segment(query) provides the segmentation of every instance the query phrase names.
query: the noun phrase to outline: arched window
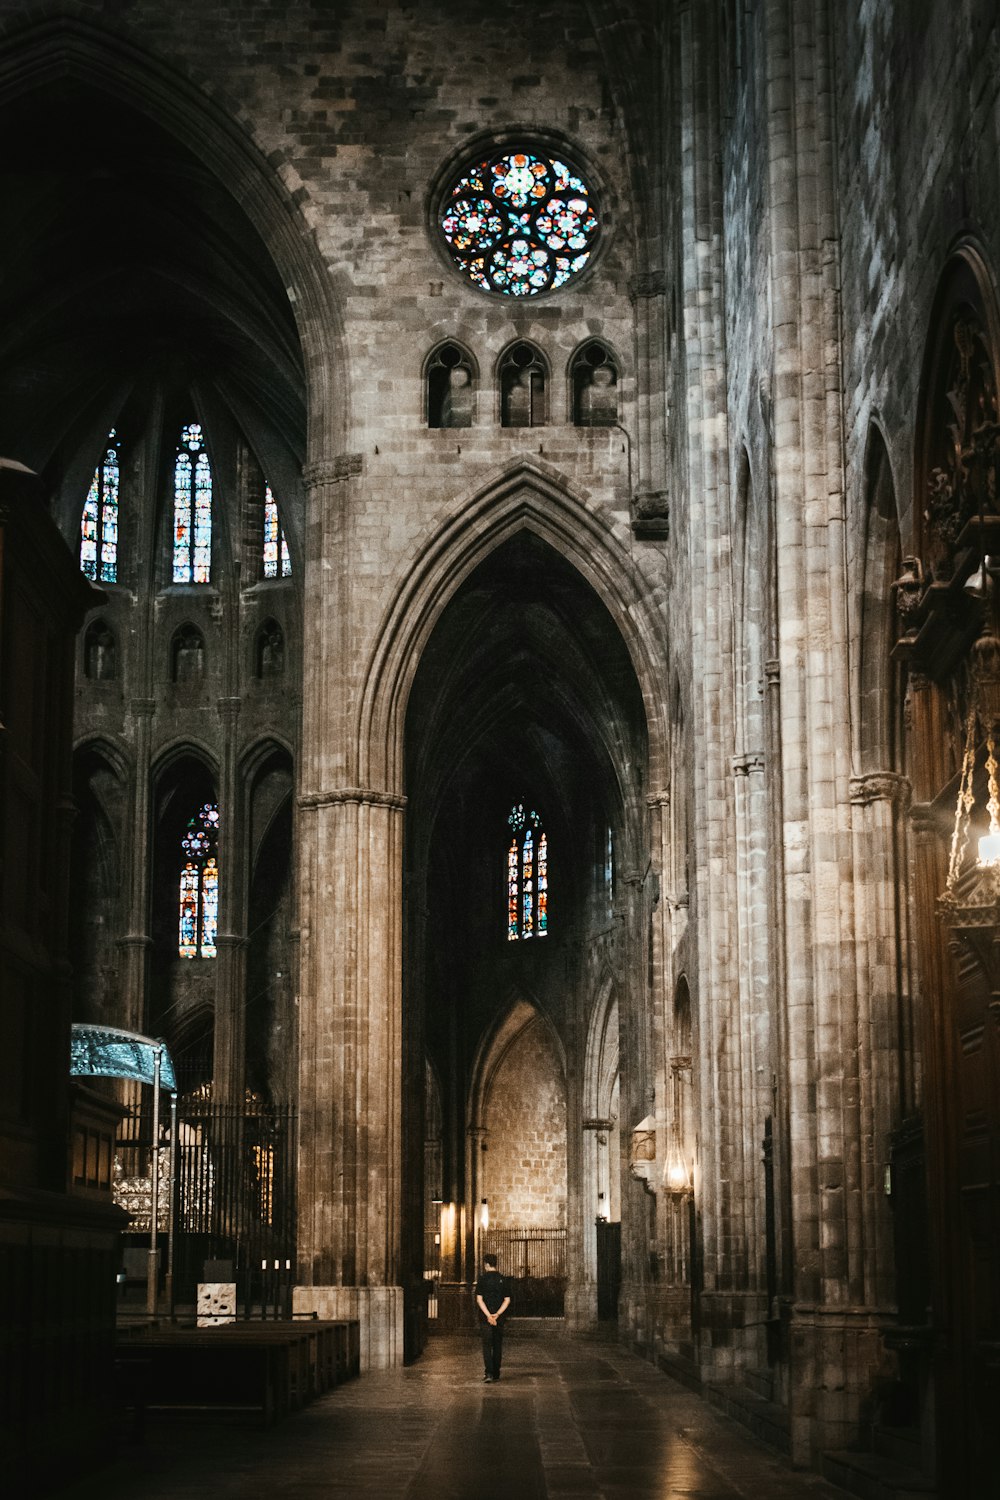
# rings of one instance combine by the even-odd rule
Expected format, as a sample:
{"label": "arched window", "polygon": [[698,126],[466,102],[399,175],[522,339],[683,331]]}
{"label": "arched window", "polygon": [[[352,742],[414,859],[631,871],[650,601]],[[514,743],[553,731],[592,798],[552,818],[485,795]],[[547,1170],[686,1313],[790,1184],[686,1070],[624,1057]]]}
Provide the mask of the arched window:
{"label": "arched window", "polygon": [[265,578],[288,577],[291,573],[291,563],[286,538],[279,519],[278,508],[270,486],[265,485],[263,545],[263,574]]}
{"label": "arched window", "polygon": [[212,539],[212,476],[201,425],[191,422],[183,428],[175,459],[174,484],[173,583],[210,583]]}
{"label": "arched window", "polygon": [[618,420],[618,372],[616,363],[607,347],[600,340],[591,340],[578,351],[571,364],[571,377],[574,425],[584,427],[599,427],[614,426]]}
{"label": "arched window", "polygon": [[172,680],[180,684],[201,681],[205,672],[205,647],[203,635],[195,625],[187,624],[179,628],[175,633],[172,644]]}
{"label": "arched window", "polygon": [[281,676],[284,671],[284,636],[280,624],[271,617],[263,623],[258,632],[256,640],[256,675],[260,678]]}
{"label": "arched window", "polygon": [[182,842],[183,865],[180,873],[179,890],[179,956],[183,958],[215,958],[217,951],[219,876],[217,853],[219,818],[218,805],[206,802],[190,820]]}
{"label": "arched window", "polygon": [[429,428],[466,428],[472,426],[475,388],[471,361],[457,344],[449,342],[439,346],[431,355],[426,365],[426,390],[427,424]]}
{"label": "arched window", "polygon": [[526,813],[523,803],[512,808],[508,818],[511,836],[506,863],[507,895],[507,934],[510,941],[546,936],[548,929],[548,843],[541,819],[535,810]]}
{"label": "arched window", "polygon": [[113,428],[108,437],[108,445],[96,469],[84,506],[81,519],[80,566],[85,575],[93,581],[117,582],[117,556],[120,465],[118,439]]}
{"label": "arched window", "polygon": [[558,288],[585,269],[599,236],[599,216],[591,189],[578,169],[541,151],[519,146],[471,162],[450,184],[439,209],[439,224],[447,250],[456,267],[480,289],[513,297],[529,297]]}
{"label": "arched window", "polygon": [[84,644],[84,666],[85,674],[89,679],[101,681],[113,680],[117,676],[116,644],[114,635],[106,621],[100,619],[91,623],[86,632]]}
{"label": "arched window", "polygon": [[523,341],[512,345],[504,356],[500,366],[501,410],[501,425],[505,427],[531,427],[545,425],[545,366],[539,353],[530,343]]}

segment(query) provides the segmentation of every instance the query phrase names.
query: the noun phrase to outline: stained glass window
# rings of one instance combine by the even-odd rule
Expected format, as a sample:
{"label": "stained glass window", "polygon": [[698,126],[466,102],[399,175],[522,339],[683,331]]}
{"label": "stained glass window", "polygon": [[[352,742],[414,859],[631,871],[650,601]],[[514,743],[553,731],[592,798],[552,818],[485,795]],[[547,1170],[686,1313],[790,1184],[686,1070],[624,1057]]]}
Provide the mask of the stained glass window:
{"label": "stained glass window", "polygon": [[190,820],[181,844],[184,863],[180,873],[179,890],[179,956],[185,958],[214,958],[217,953],[219,874],[217,855],[219,812],[216,804],[206,802]]}
{"label": "stained glass window", "polygon": [[201,425],[191,422],[183,428],[174,466],[174,507],[173,582],[178,583],[210,583],[211,570],[212,510],[212,476]]}
{"label": "stained glass window", "polygon": [[599,232],[599,217],[590,189],[578,173],[561,160],[536,151],[510,150],[483,159],[461,174],[447,194],[438,221],[450,254],[458,268],[479,288],[515,297],[527,297],[559,288],[584,269],[592,255]]}
{"label": "stained glass window", "polygon": [[277,503],[269,486],[265,486],[263,564],[264,578],[286,577],[291,575],[291,563],[286,539],[279,519]]}
{"label": "stained glass window", "polygon": [[81,520],[80,565],[85,575],[95,581],[115,583],[117,579],[118,519],[120,469],[118,439],[113,428],[108,437],[107,447],[95,471],[84,506]]}
{"label": "stained glass window", "polygon": [[507,820],[511,831],[511,841],[507,851],[506,875],[507,897],[507,935],[509,941],[546,936],[548,931],[548,845],[541,819],[536,811],[526,812],[523,804],[517,804],[511,810]]}

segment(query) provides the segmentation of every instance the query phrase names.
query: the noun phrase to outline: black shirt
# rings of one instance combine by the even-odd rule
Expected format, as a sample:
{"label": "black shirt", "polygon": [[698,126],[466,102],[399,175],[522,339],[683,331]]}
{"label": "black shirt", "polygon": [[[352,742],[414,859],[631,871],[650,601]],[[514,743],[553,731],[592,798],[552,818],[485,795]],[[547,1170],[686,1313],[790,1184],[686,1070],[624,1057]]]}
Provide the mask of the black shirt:
{"label": "black shirt", "polygon": [[497,1271],[489,1268],[481,1274],[476,1284],[476,1297],[481,1297],[487,1308],[492,1313],[496,1313],[510,1294],[506,1279]]}

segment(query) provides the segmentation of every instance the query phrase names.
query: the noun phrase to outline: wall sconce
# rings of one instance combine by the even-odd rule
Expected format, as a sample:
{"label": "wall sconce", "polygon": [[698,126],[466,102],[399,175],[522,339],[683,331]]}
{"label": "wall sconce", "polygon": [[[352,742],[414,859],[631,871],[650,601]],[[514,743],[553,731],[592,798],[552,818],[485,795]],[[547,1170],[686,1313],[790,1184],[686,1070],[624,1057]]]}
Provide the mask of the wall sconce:
{"label": "wall sconce", "polygon": [[691,1174],[681,1149],[676,1127],[672,1131],[663,1174],[663,1186],[671,1194],[683,1195],[691,1191]]}

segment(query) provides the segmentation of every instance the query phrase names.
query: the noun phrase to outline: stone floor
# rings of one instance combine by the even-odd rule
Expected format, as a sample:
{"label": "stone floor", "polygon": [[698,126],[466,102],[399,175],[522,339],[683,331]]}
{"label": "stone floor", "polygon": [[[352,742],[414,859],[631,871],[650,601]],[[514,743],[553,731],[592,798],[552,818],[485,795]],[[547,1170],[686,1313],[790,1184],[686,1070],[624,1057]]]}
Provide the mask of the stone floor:
{"label": "stone floor", "polygon": [[600,1500],[725,1500],[745,1496],[757,1500],[845,1500],[842,1493],[758,1446],[699,1398],[608,1338],[579,1341],[560,1335],[519,1338],[515,1327],[508,1336],[502,1381],[483,1384],[478,1340],[458,1337],[434,1339],[420,1362],[406,1369],[368,1374],[321,1399],[269,1431],[234,1423],[151,1420],[143,1444],[126,1447],[108,1469],[58,1492],[58,1500],[284,1500],[325,1500],[331,1497],[376,1497],[380,1500]]}

